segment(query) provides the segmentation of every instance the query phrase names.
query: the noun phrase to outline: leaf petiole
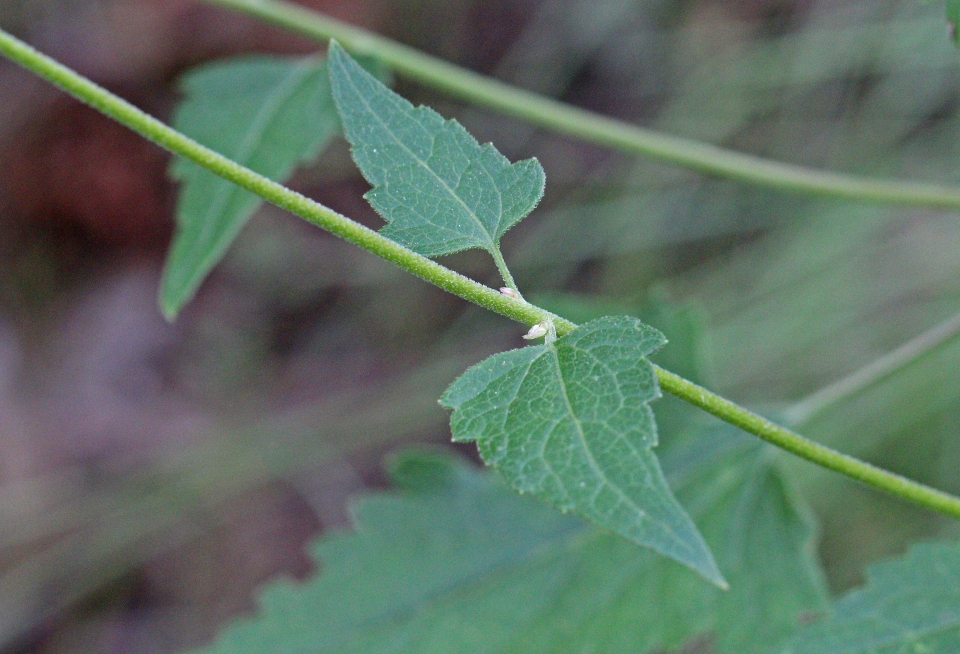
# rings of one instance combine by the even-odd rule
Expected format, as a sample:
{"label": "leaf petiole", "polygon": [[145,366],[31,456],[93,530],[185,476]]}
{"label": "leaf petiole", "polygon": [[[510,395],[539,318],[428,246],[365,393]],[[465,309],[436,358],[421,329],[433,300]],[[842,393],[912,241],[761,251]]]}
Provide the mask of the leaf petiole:
{"label": "leaf petiole", "polygon": [[515,281],[507,266],[498,244],[490,251],[502,278],[507,287],[511,289],[516,294],[516,298],[520,300],[525,301],[517,286]]}

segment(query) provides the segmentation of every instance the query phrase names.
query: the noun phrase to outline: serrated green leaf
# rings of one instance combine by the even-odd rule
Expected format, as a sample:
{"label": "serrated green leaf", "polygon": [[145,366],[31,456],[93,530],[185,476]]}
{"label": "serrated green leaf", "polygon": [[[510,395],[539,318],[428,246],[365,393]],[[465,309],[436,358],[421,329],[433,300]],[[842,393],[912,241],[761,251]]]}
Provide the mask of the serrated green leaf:
{"label": "serrated green leaf", "polygon": [[836,602],[829,617],[804,629],[781,650],[782,654],[799,654],[828,652],[832,654],[954,654],[960,650],[960,546],[954,543],[927,543],[915,546],[903,557],[872,566],[868,571],[868,581],[863,588],[852,592]]}
{"label": "serrated green leaf", "polygon": [[710,433],[671,461],[679,467],[673,471],[722,563],[730,565],[731,591],[719,591],[685,568],[507,489],[496,477],[471,468],[449,456],[415,450],[402,454],[391,475],[403,491],[364,498],[354,509],[357,531],[326,537],[315,547],[321,573],[307,583],[276,582],[263,594],[259,616],[236,623],[207,651],[228,654],[303,652],[347,654],[515,654],[646,653],[680,645],[694,636],[709,636],[723,654],[750,654],[773,644],[796,626],[802,613],[822,608],[822,584],[811,564],[810,529],[765,453],[768,447],[751,439],[719,440]]}
{"label": "serrated green leaf", "polygon": [[[313,160],[340,128],[331,95],[325,61],[315,57],[287,58],[257,56],[240,58],[203,66],[189,73],[182,81],[185,97],[174,117],[174,126],[197,141],[271,179],[280,181],[289,176],[298,164]],[[263,200],[183,158],[176,158],[171,173],[182,183],[177,208],[177,229],[165,266],[160,293],[161,310],[169,318],[173,318],[193,295],[206,276],[222,257],[243,226]]]}
{"label": "serrated green leaf", "polygon": [[352,145],[353,157],[364,176],[375,187],[364,196],[388,223],[380,233],[426,256],[437,256],[471,248],[483,248],[494,254],[504,233],[533,210],[543,195],[545,180],[543,169],[535,158],[512,164],[490,144],[481,146],[457,121],[444,119],[429,107],[416,107],[383,85],[348,56],[334,41],[329,50],[330,74],[334,97],[347,138]]}
{"label": "serrated green leaf", "polygon": [[[369,497],[354,506],[352,513],[358,531],[326,538],[315,547],[323,571],[309,586],[283,582],[272,585],[261,597],[261,616],[224,632],[212,651],[225,653],[316,652],[371,654],[382,652],[471,652],[470,645],[496,641],[524,621],[521,598],[514,595],[511,603],[498,606],[485,600],[490,591],[508,603],[512,571],[544,556],[582,530],[583,522],[518,496],[501,484],[492,483],[488,476],[448,456],[406,454],[398,478],[410,491]],[[478,605],[477,622],[464,621],[472,604]],[[501,624],[487,632],[480,623]],[[451,629],[458,620],[466,629]]]}
{"label": "serrated green leaf", "polygon": [[796,630],[802,619],[826,605],[825,583],[813,553],[813,530],[807,508],[795,497],[772,456],[772,448],[726,426],[719,432],[700,433],[664,463],[668,474],[716,555],[731,589],[722,592],[674,562],[639,550],[632,553],[623,540],[605,534],[585,532],[572,547],[577,555],[553,565],[569,565],[562,589],[557,592],[548,611],[511,639],[509,647],[490,651],[570,653],[590,652],[631,653],[659,652],[698,642],[691,650],[727,654],[760,654]]}
{"label": "serrated green leaf", "polygon": [[661,333],[630,317],[605,317],[585,324],[556,342],[500,353],[472,367],[451,385],[439,402],[454,411],[451,422],[454,441],[476,441],[484,461],[498,470],[515,490],[536,494],[563,511],[572,510],[603,527],[683,563],[720,586],[726,585],[706,544],[669,489],[652,448],[657,444],[656,426],[649,403],[660,396],[656,376],[646,356],[666,342]]}

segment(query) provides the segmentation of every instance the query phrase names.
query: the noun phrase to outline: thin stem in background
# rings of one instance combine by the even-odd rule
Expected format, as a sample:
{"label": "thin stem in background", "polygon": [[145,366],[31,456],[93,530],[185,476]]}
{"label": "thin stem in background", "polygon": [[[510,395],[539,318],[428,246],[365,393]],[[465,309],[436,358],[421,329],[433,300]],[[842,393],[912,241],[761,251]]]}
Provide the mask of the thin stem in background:
{"label": "thin stem in background", "polygon": [[321,41],[334,38],[354,54],[372,56],[407,77],[475,104],[500,111],[535,125],[628,153],[648,156],[707,174],[787,191],[854,201],[953,209],[960,209],[960,189],[929,183],[879,179],[817,170],[762,158],[659,132],[614,119],[523,90],[431,56],[413,48],[284,0],[202,0],[207,3],[233,9]]}
{"label": "thin stem in background", "polygon": [[817,415],[875,385],[881,382],[960,336],[960,314],[957,314],[851,374],[816,391],[792,405],[785,413],[785,418],[790,424],[800,425],[809,421]]}
{"label": "thin stem in background", "polygon": [[[570,333],[577,325],[538,307],[488,288],[402,246],[332,210],[250,170],[203,146],[0,29],[0,53],[159,145],[258,195],[264,199],[393,263],[421,278],[462,298],[526,325],[552,321],[558,336]],[[667,370],[654,366],[661,387],[666,391],[789,452],[879,489],[937,511],[960,518],[960,498],[889,472],[811,441]]]}

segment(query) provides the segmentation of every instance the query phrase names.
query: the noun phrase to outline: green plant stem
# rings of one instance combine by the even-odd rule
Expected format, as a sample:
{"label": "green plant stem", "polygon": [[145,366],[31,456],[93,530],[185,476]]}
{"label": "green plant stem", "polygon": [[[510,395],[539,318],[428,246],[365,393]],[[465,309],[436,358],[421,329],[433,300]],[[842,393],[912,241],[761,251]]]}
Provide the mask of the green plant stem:
{"label": "green plant stem", "polygon": [[785,418],[790,424],[800,425],[809,421],[818,415],[869,388],[887,379],[903,369],[934,352],[942,346],[951,342],[960,335],[960,314],[957,314],[917,336],[892,351],[850,374],[814,392],[792,405],[785,413]]}
{"label": "green plant stem", "polygon": [[[203,146],[0,29],[0,53],[166,149],[189,160],[330,232],[399,266],[409,272],[455,295],[526,325],[551,320],[559,337],[570,332],[578,325],[524,301],[509,297],[465,277],[396,243],[334,211],[254,172]],[[888,472],[815,443],[673,373],[656,366],[655,371],[664,390],[718,417],[803,458],[929,508],[960,518],[960,499]]]}
{"label": "green plant stem", "polygon": [[350,52],[374,57],[407,77],[465,100],[574,137],[629,153],[648,156],[708,174],[787,191],[855,201],[954,209],[960,208],[960,189],[927,183],[878,179],[823,171],[770,160],[651,130],[568,105],[509,85],[460,67],[384,37],[283,0],[203,0],[208,3],[233,9],[318,40],[336,39]]}
{"label": "green plant stem", "polygon": [[671,372],[655,366],[658,378],[662,389],[699,407],[724,421],[734,425],[774,445],[819,465],[920,505],[960,518],[960,498],[908,479],[812,441],[789,429],[775,423],[697,385]]}

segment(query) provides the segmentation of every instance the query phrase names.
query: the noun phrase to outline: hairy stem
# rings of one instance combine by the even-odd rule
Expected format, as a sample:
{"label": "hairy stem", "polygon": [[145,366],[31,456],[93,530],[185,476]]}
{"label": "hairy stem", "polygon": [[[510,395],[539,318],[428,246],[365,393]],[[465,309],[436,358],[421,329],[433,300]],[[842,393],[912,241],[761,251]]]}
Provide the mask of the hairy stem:
{"label": "hairy stem", "polygon": [[[250,170],[196,142],[0,29],[0,53],[157,144],[260,196],[265,200],[397,265],[409,272],[455,295],[526,325],[547,322],[554,326],[559,337],[576,329],[576,324],[522,300],[509,297],[465,277],[396,243],[332,210]],[[923,506],[960,518],[960,499],[924,485],[904,478],[815,443],[673,373],[654,366],[662,389],[748,432],[806,459]]]}
{"label": "hairy stem", "polygon": [[734,425],[774,445],[828,469],[835,471],[896,496],[960,519],[960,498],[908,479],[812,441],[789,429],[779,425],[691,382],[671,372],[655,366],[658,378],[662,389],[701,408],[724,421]]}
{"label": "hairy stem", "polygon": [[319,40],[334,38],[346,49],[356,54],[375,57],[405,76],[473,103],[500,111],[539,126],[628,153],[645,155],[711,175],[787,191],[855,201],[955,209],[960,207],[960,189],[927,183],[879,179],[824,171],[778,162],[651,130],[568,105],[473,72],[378,35],[283,0],[203,0],[208,3],[234,9]]}

